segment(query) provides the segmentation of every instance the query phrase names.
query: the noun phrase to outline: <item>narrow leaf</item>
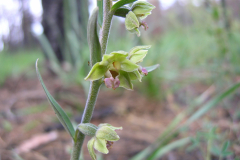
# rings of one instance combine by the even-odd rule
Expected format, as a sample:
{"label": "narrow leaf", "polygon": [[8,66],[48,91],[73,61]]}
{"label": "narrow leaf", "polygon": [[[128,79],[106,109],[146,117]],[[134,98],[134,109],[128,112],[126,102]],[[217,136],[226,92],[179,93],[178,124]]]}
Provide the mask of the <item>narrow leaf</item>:
{"label": "narrow leaf", "polygon": [[61,107],[51,95],[48,91],[43,81],[37,66],[38,59],[36,62],[36,70],[38,78],[42,86],[49,101],[51,105],[59,120],[64,127],[70,135],[74,141],[74,137],[75,131],[72,124],[70,120],[64,111]]}
{"label": "narrow leaf", "polygon": [[227,150],[230,144],[230,142],[228,141],[226,141],[223,146],[221,151],[224,152]]}
{"label": "narrow leaf", "polygon": [[116,10],[121,7],[127,4],[135,2],[137,0],[121,0],[117,2],[113,5],[111,9],[112,11]]}
{"label": "narrow leaf", "polygon": [[240,82],[236,84],[230,88],[226,91],[219,95],[214,98],[202,107],[197,111],[187,120],[186,125],[186,126],[188,125],[199,118],[204,114],[210,110],[212,108],[218,104],[221,100],[225,98],[231,94],[237,89],[240,87]]}
{"label": "narrow leaf", "polygon": [[160,158],[164,155],[172,150],[183,146],[191,142],[191,141],[190,137],[186,137],[188,138],[183,138],[179,140],[177,140],[168,144],[167,145],[163,147],[158,150],[153,158],[155,160]]}
{"label": "narrow leaf", "polygon": [[102,27],[103,19],[103,0],[97,0],[97,5],[99,9],[98,18],[98,23],[100,26],[101,27]]}

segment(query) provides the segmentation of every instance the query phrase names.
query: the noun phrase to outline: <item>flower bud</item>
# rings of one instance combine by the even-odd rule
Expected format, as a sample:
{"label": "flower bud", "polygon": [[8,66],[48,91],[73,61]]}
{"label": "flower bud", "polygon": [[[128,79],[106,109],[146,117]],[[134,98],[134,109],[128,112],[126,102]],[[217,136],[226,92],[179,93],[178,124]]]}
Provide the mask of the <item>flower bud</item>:
{"label": "flower bud", "polygon": [[97,128],[97,132],[96,132],[94,137],[91,138],[91,141],[90,139],[87,145],[88,149],[88,150],[93,160],[96,160],[96,155],[94,151],[94,149],[102,153],[107,154],[109,153],[109,150],[113,144],[113,141],[116,141],[120,139],[115,130],[120,129],[122,129],[122,127],[114,127],[109,124],[105,123],[106,124],[100,124]]}
{"label": "flower bud", "polygon": [[94,125],[90,123],[82,123],[78,125],[78,127],[79,131],[83,133],[84,135],[91,136],[91,137],[95,136],[97,130],[97,126]]}

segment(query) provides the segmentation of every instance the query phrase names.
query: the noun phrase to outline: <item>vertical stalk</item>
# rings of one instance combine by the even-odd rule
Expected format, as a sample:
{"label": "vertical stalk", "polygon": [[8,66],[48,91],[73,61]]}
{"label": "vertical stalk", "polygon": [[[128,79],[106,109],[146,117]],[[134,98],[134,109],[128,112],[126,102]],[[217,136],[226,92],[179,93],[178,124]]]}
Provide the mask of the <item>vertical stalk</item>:
{"label": "vertical stalk", "polygon": [[[101,80],[96,80],[98,81],[91,81],[90,86],[90,88],[87,101],[86,104],[82,118],[81,124],[82,123],[89,123],[91,119],[95,106],[95,104],[98,94],[101,84]],[[71,156],[71,160],[78,160],[79,158],[82,146],[85,136],[85,135],[80,132],[77,132],[75,136],[76,137],[75,140],[73,147],[72,155]]]}
{"label": "vertical stalk", "polygon": [[101,46],[101,54],[104,55],[106,53],[108,40],[109,36],[109,34],[111,26],[112,17],[113,17],[115,11],[111,11],[110,8],[111,10],[111,0],[104,0],[103,9],[104,14],[103,21],[103,26],[102,26],[100,42]]}
{"label": "vertical stalk", "polygon": [[[90,57],[91,64],[92,66],[96,63],[100,61],[101,61],[102,56],[101,55],[105,54],[110,30],[112,17],[113,17],[114,11],[110,11],[111,5],[111,0],[104,0],[104,15],[103,20],[102,35],[100,39],[100,44],[99,44],[96,27],[97,23],[97,15],[98,9],[94,11],[92,16],[90,17],[88,27],[88,40],[91,54]],[[102,83],[102,79],[94,81],[91,81],[90,86],[88,97],[85,107],[81,122],[82,123],[89,123],[92,117],[92,116],[95,106],[96,101],[100,87]],[[81,152],[82,145],[84,141],[85,135],[78,131],[76,131],[72,154],[71,156],[71,160],[78,160]],[[101,53],[100,50],[100,46],[101,48]]]}

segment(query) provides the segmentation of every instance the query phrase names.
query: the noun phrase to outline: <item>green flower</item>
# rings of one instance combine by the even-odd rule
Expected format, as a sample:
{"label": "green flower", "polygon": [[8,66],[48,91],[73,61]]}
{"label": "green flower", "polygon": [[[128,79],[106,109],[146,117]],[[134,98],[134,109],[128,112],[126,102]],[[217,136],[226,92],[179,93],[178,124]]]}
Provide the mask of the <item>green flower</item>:
{"label": "green flower", "polygon": [[131,10],[136,16],[138,18],[141,20],[145,19],[147,16],[151,14],[151,12],[155,7],[155,6],[147,2],[143,1],[138,1],[136,2],[132,5]]}
{"label": "green flower", "polygon": [[138,19],[135,14],[131,11],[130,10],[126,16],[125,22],[125,26],[127,30],[133,33],[136,33],[138,37],[139,35],[140,37],[140,32],[138,28],[140,27],[140,24]]}
{"label": "green flower", "polygon": [[92,81],[97,80],[103,77],[105,77],[104,81],[106,86],[110,88],[116,89],[118,87],[122,87],[131,90],[133,89],[132,80],[138,80],[141,82],[143,75],[147,75],[147,73],[144,69],[144,68],[139,65],[138,64],[143,61],[143,60],[147,53],[150,46],[139,46],[132,48],[129,53],[122,51],[115,51],[107,55],[104,55],[102,61],[95,64],[85,79],[86,80],[90,80]]}
{"label": "green flower", "polygon": [[151,4],[147,2],[143,1],[138,1],[134,3],[133,4],[130,10],[126,16],[125,22],[125,26],[127,30],[133,33],[136,33],[138,37],[140,34],[139,27],[142,26],[143,26],[145,30],[149,27],[147,26],[146,22],[141,21],[144,19],[149,15],[151,14],[151,11],[156,7]]}
{"label": "green flower", "polygon": [[116,130],[122,130],[122,127],[114,127],[111,125],[106,123],[102,124],[101,123],[98,127],[92,124],[88,123],[83,123],[78,126],[79,131],[86,135],[92,136],[87,145],[88,149],[89,152],[93,160],[96,160],[96,155],[94,149],[104,154],[108,154],[109,152],[109,150],[108,150],[112,145],[114,141],[118,141],[120,138],[115,131]]}

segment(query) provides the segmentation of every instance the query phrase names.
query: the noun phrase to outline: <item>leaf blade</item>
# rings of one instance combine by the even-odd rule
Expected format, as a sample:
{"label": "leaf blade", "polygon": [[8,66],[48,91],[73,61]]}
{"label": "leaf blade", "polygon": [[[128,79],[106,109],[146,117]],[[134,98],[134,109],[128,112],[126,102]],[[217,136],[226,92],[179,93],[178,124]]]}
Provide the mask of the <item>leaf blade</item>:
{"label": "leaf blade", "polygon": [[121,7],[127,4],[135,2],[137,0],[121,0],[117,2],[113,5],[111,9],[112,11],[116,10]]}
{"label": "leaf blade", "polygon": [[99,9],[98,18],[98,23],[100,26],[101,27],[102,27],[103,19],[103,0],[97,0],[97,5]]}
{"label": "leaf blade", "polygon": [[36,65],[36,70],[38,78],[43,88],[48,100],[49,100],[50,103],[59,120],[64,127],[70,135],[74,141],[74,139],[75,131],[72,124],[70,120],[64,111],[61,107],[51,95],[47,89],[45,85],[38,69],[37,62],[38,64],[38,60],[37,58]]}

